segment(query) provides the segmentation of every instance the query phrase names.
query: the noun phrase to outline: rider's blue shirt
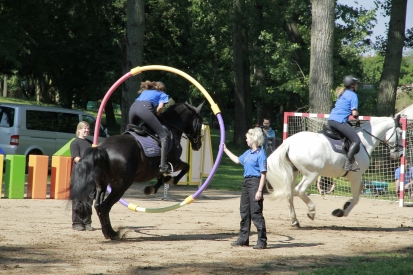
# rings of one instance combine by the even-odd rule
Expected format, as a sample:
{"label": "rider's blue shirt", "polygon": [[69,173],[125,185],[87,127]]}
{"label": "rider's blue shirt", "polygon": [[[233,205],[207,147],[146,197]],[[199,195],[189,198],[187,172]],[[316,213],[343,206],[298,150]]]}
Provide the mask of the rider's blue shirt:
{"label": "rider's blue shirt", "polygon": [[261,177],[261,172],[266,172],[267,170],[267,160],[265,152],[260,148],[256,149],[258,150],[253,151],[250,149],[245,152],[245,153],[238,158],[240,163],[244,166],[244,177]]}
{"label": "rider's blue shirt", "polygon": [[351,114],[353,109],[358,109],[358,97],[356,93],[354,91],[350,90],[346,90],[338,99],[336,102],[335,106],[332,110],[328,119],[329,120],[333,120],[341,123],[349,121],[348,120],[348,118]]}
{"label": "rider's blue shirt", "polygon": [[136,100],[143,101],[148,101],[152,103],[155,108],[160,104],[158,103],[165,103],[165,104],[169,102],[169,97],[166,93],[156,90],[144,90]]}

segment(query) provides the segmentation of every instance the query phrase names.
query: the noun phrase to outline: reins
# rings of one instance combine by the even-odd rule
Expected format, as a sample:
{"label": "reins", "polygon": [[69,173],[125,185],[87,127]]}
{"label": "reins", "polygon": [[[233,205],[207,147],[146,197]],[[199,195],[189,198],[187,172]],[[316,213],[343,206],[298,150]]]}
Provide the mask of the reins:
{"label": "reins", "polygon": [[395,145],[391,145],[387,142],[393,137],[391,136],[395,135],[397,128],[397,124],[395,120],[395,126],[393,132],[389,138],[390,139],[384,140],[383,140],[374,135],[367,131],[363,128],[362,129],[363,131],[380,142],[380,144],[382,144],[387,147],[386,148],[390,150],[392,149],[396,150],[397,147],[403,147],[399,145],[399,139],[397,133],[396,136],[396,140]]}
{"label": "reins", "polygon": [[[195,137],[194,138],[191,134],[187,133],[178,127],[169,122],[162,117],[162,121],[166,124],[167,124],[173,128],[174,128],[179,131],[183,133],[185,133],[186,137],[181,135],[181,138],[189,139],[191,143],[195,144],[196,143],[201,139],[203,135],[202,134],[198,135]],[[196,128],[201,127],[199,125],[199,123],[197,123],[195,131],[193,132],[197,132],[198,129]],[[198,115],[195,111],[195,113],[197,116],[198,119]]]}

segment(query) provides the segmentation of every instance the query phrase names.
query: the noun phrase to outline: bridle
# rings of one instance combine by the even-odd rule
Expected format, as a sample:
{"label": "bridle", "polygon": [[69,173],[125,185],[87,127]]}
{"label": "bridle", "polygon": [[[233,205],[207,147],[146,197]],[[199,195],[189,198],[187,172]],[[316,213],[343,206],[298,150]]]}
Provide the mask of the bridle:
{"label": "bridle", "polygon": [[[395,120],[395,125],[392,133],[390,137],[386,140],[381,139],[375,136],[369,132],[364,129],[362,129],[363,131],[372,137],[376,139],[387,148],[390,150],[394,149],[393,150],[393,152],[399,152],[403,150],[403,146],[401,145],[399,145],[399,138],[397,134],[397,128],[399,128],[401,127],[396,124],[398,124]],[[388,141],[393,137],[394,134],[396,138],[396,140],[395,145],[390,145]],[[401,148],[399,149],[396,148]]]}
{"label": "bridle", "polygon": [[[164,119],[163,118],[163,122],[183,133],[185,133],[186,137],[185,136],[181,136],[181,138],[187,138],[193,144],[194,144],[198,143],[201,139],[203,135],[201,134],[199,134],[194,137],[193,134],[186,133],[185,131],[178,127],[170,123]],[[198,128],[203,126],[199,123],[199,116],[200,115],[196,114],[197,116],[197,120],[196,118],[197,123],[195,128],[194,133],[199,132],[200,132]]]}

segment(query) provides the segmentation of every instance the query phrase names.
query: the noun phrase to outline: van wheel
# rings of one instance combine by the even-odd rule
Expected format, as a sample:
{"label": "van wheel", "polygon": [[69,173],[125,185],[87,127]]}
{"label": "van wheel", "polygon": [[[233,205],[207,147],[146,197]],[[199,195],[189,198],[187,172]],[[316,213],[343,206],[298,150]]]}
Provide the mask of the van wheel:
{"label": "van wheel", "polygon": [[32,150],[34,151],[30,151],[26,157],[26,164],[25,173],[28,174],[29,170],[29,155],[43,155],[43,153],[39,150]]}

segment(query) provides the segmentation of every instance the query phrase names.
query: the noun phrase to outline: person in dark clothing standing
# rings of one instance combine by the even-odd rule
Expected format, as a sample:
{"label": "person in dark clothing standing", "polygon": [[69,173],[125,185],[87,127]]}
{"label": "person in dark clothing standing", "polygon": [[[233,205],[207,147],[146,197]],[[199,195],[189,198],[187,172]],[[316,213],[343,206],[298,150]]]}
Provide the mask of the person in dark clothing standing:
{"label": "person in dark clothing standing", "polygon": [[167,132],[163,127],[157,117],[162,111],[164,107],[169,101],[169,96],[164,92],[166,91],[165,84],[161,82],[156,82],[146,81],[141,83],[141,88],[139,97],[135,101],[130,108],[129,113],[129,122],[132,124],[139,125],[141,119],[159,136],[161,143],[161,159],[159,167],[159,171],[162,173],[170,173],[171,171],[167,162],[168,145]]}
{"label": "person in dark clothing standing", "polygon": [[244,178],[240,203],[240,213],[241,217],[239,237],[235,242],[231,243],[232,246],[249,246],[249,239],[251,224],[251,220],[257,228],[258,239],[257,244],[252,248],[257,249],[265,249],[267,246],[267,241],[265,220],[263,216],[263,188],[265,183],[267,167],[267,161],[266,154],[261,147],[264,142],[263,131],[257,127],[247,131],[246,138],[247,145],[251,148],[239,157],[235,156],[223,143],[224,151],[233,162],[244,166]]}
{"label": "person in dark clothing standing", "polygon": [[[89,195],[89,199],[87,203],[88,204],[87,209],[83,209],[83,205],[76,200],[72,200],[72,226],[74,230],[82,231],[86,230],[89,231],[93,231],[94,229],[91,225],[92,206],[94,197],[94,193]],[[90,127],[88,123],[84,121],[78,123],[76,133],[77,138],[73,141],[70,146],[70,150],[73,161],[73,167],[72,171],[76,169],[76,165],[81,159],[86,149],[92,147],[92,141],[88,140],[87,137],[89,135]]]}

